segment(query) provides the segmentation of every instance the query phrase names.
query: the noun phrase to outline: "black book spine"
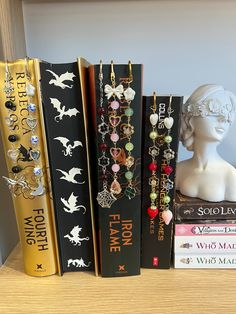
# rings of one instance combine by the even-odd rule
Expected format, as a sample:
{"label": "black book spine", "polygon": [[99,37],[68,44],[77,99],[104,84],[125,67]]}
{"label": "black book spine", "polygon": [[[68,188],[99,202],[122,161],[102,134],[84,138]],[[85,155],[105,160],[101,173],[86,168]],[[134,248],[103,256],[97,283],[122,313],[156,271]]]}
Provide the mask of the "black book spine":
{"label": "black book spine", "polygon": [[162,268],[160,269],[170,268],[171,256],[172,234],[174,214],[173,203],[174,205],[174,183],[176,164],[178,152],[179,138],[180,117],[182,102],[183,101],[182,97],[172,97],[172,106],[173,112],[171,116],[174,120],[170,135],[172,136],[171,148],[174,152],[174,158],[171,158],[170,165],[173,169],[171,176],[173,187],[169,192],[170,200],[169,207],[173,214],[173,218],[167,226],[161,216],[165,209],[164,198],[166,194],[166,190],[163,186],[166,176],[163,170],[167,163],[164,152],[167,148],[164,139],[167,134],[167,130],[164,125],[164,119],[168,117],[168,108],[170,100],[170,96],[160,96],[156,97],[158,119],[157,126],[158,137],[155,146],[159,149],[159,153],[156,158],[157,170],[157,177],[159,181],[158,194],[158,207],[159,211],[157,215],[154,219],[151,219],[148,214],[148,209],[150,206],[150,198],[151,188],[149,180],[151,173],[149,169],[149,164],[153,161],[149,153],[149,148],[153,146],[153,141],[149,136],[151,131],[153,130],[149,118],[152,113],[151,106],[153,106],[153,96],[148,97],[143,97],[144,108],[143,133],[143,139],[142,162],[143,167],[142,172],[142,243],[141,266],[147,268]]}
{"label": "black book spine", "polygon": [[40,64],[41,78],[41,88],[43,107],[47,146],[49,158],[53,203],[54,203],[56,227],[61,268],[61,273],[68,271],[77,271],[94,270],[94,261],[93,236],[91,218],[91,208],[89,182],[90,178],[88,170],[88,161],[86,149],[86,134],[84,117],[80,74],[77,62],[65,64],[51,64],[43,62]]}
{"label": "black book spine", "polygon": [[[121,119],[118,126],[117,131],[119,138],[117,146],[122,152],[117,163],[120,167],[118,177],[122,190],[117,199],[110,207],[102,207],[95,199],[96,211],[98,213],[99,225],[99,239],[101,274],[104,277],[116,277],[136,275],[140,274],[140,249],[141,227],[141,127],[142,105],[142,65],[132,64],[133,79],[131,86],[136,93],[131,105],[133,112],[131,123],[134,128],[134,132],[131,137],[134,148],[132,152],[134,159],[134,164],[131,168],[134,174],[133,181],[133,186],[135,190],[135,196],[130,199],[124,194],[127,186],[127,179],[125,178],[126,166],[124,165],[125,161],[128,156],[125,150],[125,146],[128,141],[124,133],[124,129],[127,118],[124,113],[126,106],[124,99],[119,101],[120,107],[118,111]],[[98,132],[98,128],[101,123],[101,118],[98,113],[100,102],[101,91],[99,88],[99,79],[100,65],[90,66],[90,80],[93,118],[93,129],[94,139],[96,143],[96,154],[94,154],[95,167],[97,182],[97,190],[95,194],[96,199],[99,192],[103,190],[101,166],[100,168],[98,164],[98,159],[101,155],[101,151],[100,147],[101,141],[101,134]],[[111,168],[114,163],[111,154],[112,142],[110,138],[111,132],[111,128],[106,138],[107,149],[106,155],[110,162],[106,169],[108,185],[109,192],[113,179],[112,170]],[[116,85],[123,84],[125,89],[127,87],[125,82],[129,74],[129,69],[128,65],[116,65],[115,63],[114,68],[116,79]],[[105,111],[104,116],[104,121],[110,125],[109,116],[112,120],[111,114],[110,103],[104,92],[104,96],[103,106]],[[111,70],[111,65],[103,65],[102,69],[103,75],[103,87],[107,84],[111,84],[110,76]]]}

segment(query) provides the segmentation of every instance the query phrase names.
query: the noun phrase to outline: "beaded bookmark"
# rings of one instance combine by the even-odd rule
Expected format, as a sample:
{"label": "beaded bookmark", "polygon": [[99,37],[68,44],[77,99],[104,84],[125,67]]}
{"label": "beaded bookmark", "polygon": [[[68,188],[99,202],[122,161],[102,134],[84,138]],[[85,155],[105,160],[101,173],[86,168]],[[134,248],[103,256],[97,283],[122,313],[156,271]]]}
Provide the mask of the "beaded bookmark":
{"label": "beaded bookmark", "polygon": [[149,214],[150,219],[154,219],[158,214],[159,211],[157,206],[158,204],[158,196],[159,192],[158,190],[159,184],[159,180],[157,176],[157,165],[156,158],[159,154],[159,147],[156,146],[156,139],[158,138],[157,125],[157,124],[159,117],[157,113],[156,97],[156,93],[154,91],[153,96],[153,105],[151,106],[151,110],[152,112],[149,118],[152,129],[153,130],[149,133],[149,137],[152,141],[152,146],[149,147],[148,153],[151,157],[151,162],[149,165],[149,170],[151,171],[151,175],[149,179],[149,184],[151,188],[150,195],[150,206],[147,210],[148,216]]}
{"label": "beaded bookmark", "polygon": [[37,107],[35,103],[34,104],[33,99],[35,95],[35,88],[32,84],[31,80],[31,76],[28,63],[29,59],[27,57],[25,60],[25,71],[27,80],[26,89],[26,93],[28,97],[28,103],[27,107],[29,114],[29,115],[26,120],[26,122],[31,131],[30,143],[31,143],[33,147],[34,148],[30,150],[30,156],[34,163],[33,173],[36,181],[37,185],[36,189],[32,188],[31,196],[39,196],[44,194],[45,190],[41,182],[42,174],[42,170],[40,166],[40,158],[39,141],[39,137],[37,134],[37,128],[38,122],[36,116]]}
{"label": "beaded bookmark", "polygon": [[164,154],[163,155],[166,160],[166,164],[163,168],[163,170],[166,175],[166,179],[162,182],[162,186],[166,189],[166,193],[163,199],[164,205],[165,203],[165,208],[163,212],[162,213],[162,217],[166,225],[168,225],[172,219],[173,218],[173,214],[169,207],[169,204],[171,200],[170,196],[168,195],[170,190],[174,188],[174,183],[171,179],[170,176],[173,171],[173,169],[171,165],[170,166],[170,162],[175,156],[175,152],[172,150],[170,145],[172,141],[171,130],[172,127],[174,123],[174,119],[170,116],[174,111],[171,106],[172,102],[172,95],[170,95],[168,110],[167,111],[168,115],[169,116],[164,119],[164,124],[167,129],[167,134],[164,139],[164,141],[167,145],[167,149],[164,150]]}
{"label": "beaded bookmark", "polygon": [[110,164],[110,159],[106,154],[108,147],[106,143],[106,135],[110,132],[110,128],[107,122],[105,122],[105,117],[106,111],[104,107],[103,88],[103,70],[102,61],[100,61],[99,83],[100,99],[98,111],[97,110],[100,121],[98,125],[98,132],[101,136],[101,142],[99,145],[99,149],[101,153],[100,157],[98,159],[98,164],[101,168],[102,172],[101,180],[102,178],[102,191],[98,192],[97,197],[97,201],[99,205],[103,208],[110,208],[115,201],[116,201],[116,197],[108,190],[108,185],[107,168]]}
{"label": "beaded bookmark", "polygon": [[[3,176],[6,181],[8,185],[9,189],[14,196],[16,196],[15,191],[20,187],[24,189],[28,189],[29,188],[24,176],[17,175],[23,170],[18,164],[18,160],[20,153],[20,151],[16,144],[20,138],[15,134],[11,134],[8,136],[8,140],[11,144],[11,148],[7,150],[7,155],[9,159],[14,163],[11,169],[14,175],[14,179]],[[12,78],[11,74],[9,70],[8,64],[6,61],[6,75],[5,79],[4,90],[6,97],[5,107],[8,109],[8,115],[5,119],[6,124],[12,132],[14,130],[15,116],[16,106],[11,100],[7,99],[10,98],[14,91],[14,86],[12,82]]]}
{"label": "beaded bookmark", "polygon": [[120,170],[120,166],[117,160],[120,154],[121,150],[121,148],[117,146],[117,144],[119,140],[118,127],[121,122],[121,117],[118,112],[120,105],[119,101],[122,96],[123,92],[123,86],[121,83],[118,88],[121,94],[117,94],[116,89],[116,80],[113,61],[111,61],[111,75],[110,73],[111,85],[113,92],[114,90],[113,94],[109,93],[108,95],[107,91],[109,85],[106,85],[105,90],[105,92],[107,95],[108,100],[112,98],[111,102],[110,102],[109,106],[111,109],[109,112],[109,122],[111,130],[110,139],[112,141],[112,145],[114,145],[110,148],[110,152],[113,162],[111,169],[113,173],[113,180],[110,187],[110,192],[113,194],[118,195],[121,193],[122,189],[120,184],[118,180],[118,173]]}
{"label": "beaded bookmark", "polygon": [[132,118],[134,112],[132,108],[131,109],[131,104],[135,96],[135,91],[129,85],[133,82],[132,65],[130,60],[128,64],[129,70],[128,88],[124,91],[124,97],[127,104],[127,108],[125,110],[124,114],[127,118],[126,127],[127,132],[126,133],[126,138],[128,141],[125,146],[125,150],[127,151],[128,158],[127,156],[125,163],[126,168],[125,177],[128,182],[127,186],[124,193],[127,198],[131,199],[135,197],[137,192],[134,186],[133,185],[133,179],[134,173],[131,169],[135,162],[133,155],[132,157],[132,152],[134,148],[134,144],[132,142],[132,136],[134,132],[134,128],[132,124],[131,123],[131,116]]}

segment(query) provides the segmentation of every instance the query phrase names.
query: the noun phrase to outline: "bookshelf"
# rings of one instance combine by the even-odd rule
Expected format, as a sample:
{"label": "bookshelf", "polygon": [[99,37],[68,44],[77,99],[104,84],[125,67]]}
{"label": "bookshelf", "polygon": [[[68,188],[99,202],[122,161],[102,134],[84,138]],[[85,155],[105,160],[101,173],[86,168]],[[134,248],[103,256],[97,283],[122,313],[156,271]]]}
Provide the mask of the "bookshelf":
{"label": "bookshelf", "polygon": [[155,313],[166,313],[193,314],[197,313],[208,314],[235,313],[236,305],[235,295],[236,287],[236,272],[232,270],[160,270],[142,269],[141,276],[117,278],[102,278],[86,272],[80,273],[66,273],[63,277],[55,276],[40,278],[29,277],[23,273],[23,269],[20,248],[16,247],[5,264],[0,270],[0,310],[1,314],[10,313],[78,313],[94,313],[98,314],[111,313],[134,313],[138,314]]}
{"label": "bookshelf", "polygon": [[[0,269],[0,313],[66,313],[78,313],[79,309],[81,313],[151,313],[155,312],[162,313],[205,313],[236,313],[236,303],[234,295],[236,289],[236,272],[232,270],[154,270],[142,269],[142,276],[119,278],[96,278],[90,273],[67,273],[63,277],[53,276],[42,278],[35,278],[24,275],[21,254],[21,250],[18,245],[13,251],[5,263]],[[0,59],[11,60],[26,56],[26,49],[22,5],[22,0],[0,0]],[[13,223],[8,231],[10,235],[17,228]]]}

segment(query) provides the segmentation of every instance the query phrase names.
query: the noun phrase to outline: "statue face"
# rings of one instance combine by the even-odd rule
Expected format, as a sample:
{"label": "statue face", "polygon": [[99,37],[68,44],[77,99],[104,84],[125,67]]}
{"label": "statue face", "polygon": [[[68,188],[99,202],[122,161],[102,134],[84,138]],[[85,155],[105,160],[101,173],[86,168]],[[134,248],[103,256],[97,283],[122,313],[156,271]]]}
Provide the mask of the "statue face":
{"label": "statue face", "polygon": [[228,121],[224,120],[221,116],[207,116],[205,117],[194,117],[192,118],[192,122],[194,130],[194,135],[195,139],[197,139],[201,141],[217,142],[221,142],[224,138],[228,131],[230,125]]}

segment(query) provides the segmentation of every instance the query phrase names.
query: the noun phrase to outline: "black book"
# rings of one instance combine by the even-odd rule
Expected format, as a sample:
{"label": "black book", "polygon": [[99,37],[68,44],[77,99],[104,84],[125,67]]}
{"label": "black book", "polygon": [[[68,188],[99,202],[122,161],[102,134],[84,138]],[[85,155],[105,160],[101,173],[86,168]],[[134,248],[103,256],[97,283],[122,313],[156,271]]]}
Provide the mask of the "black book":
{"label": "black book", "polygon": [[157,203],[158,213],[152,220],[149,216],[148,211],[151,202],[150,199],[151,188],[150,181],[151,173],[149,166],[152,161],[152,157],[150,154],[150,149],[153,145],[153,141],[150,137],[150,133],[153,129],[149,119],[153,112],[151,109],[154,100],[153,96],[148,97],[143,97],[144,114],[143,125],[142,177],[142,243],[141,266],[147,268],[162,268],[160,269],[170,268],[172,239],[172,234],[174,215],[174,187],[176,163],[178,153],[179,139],[180,116],[183,97],[172,96],[171,106],[172,110],[171,116],[174,122],[170,130],[170,136],[173,138],[170,145],[172,152],[169,152],[173,155],[169,165],[172,167],[172,172],[169,176],[172,186],[168,194],[170,198],[169,207],[173,214],[173,218],[167,226],[162,217],[165,207],[164,198],[166,194],[166,189],[163,185],[167,178],[163,170],[167,163],[166,157],[164,156],[167,146],[164,139],[167,134],[167,129],[164,124],[164,119],[168,117],[168,109],[170,100],[170,96],[160,96],[156,97],[156,104],[157,108],[156,112],[158,115],[158,121],[156,125],[158,136],[155,143],[158,153],[155,159],[157,165],[157,169],[156,173],[157,177],[158,192]]}
{"label": "black book", "polygon": [[93,225],[93,208],[91,192],[91,183],[89,163],[86,106],[84,86],[86,82],[87,69],[80,64],[86,61],[80,59],[78,62],[63,64],[54,64],[43,62],[40,63],[41,81],[41,89],[46,138],[50,168],[52,194],[55,213],[54,213],[60,260],[61,273],[71,271],[95,270],[94,251],[95,241],[93,236],[94,232]]}

